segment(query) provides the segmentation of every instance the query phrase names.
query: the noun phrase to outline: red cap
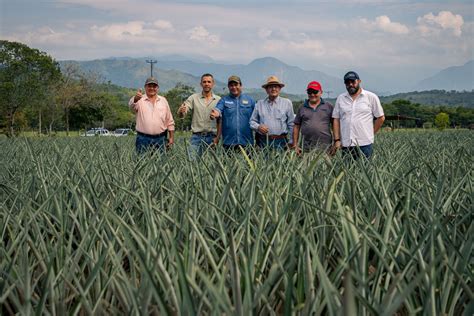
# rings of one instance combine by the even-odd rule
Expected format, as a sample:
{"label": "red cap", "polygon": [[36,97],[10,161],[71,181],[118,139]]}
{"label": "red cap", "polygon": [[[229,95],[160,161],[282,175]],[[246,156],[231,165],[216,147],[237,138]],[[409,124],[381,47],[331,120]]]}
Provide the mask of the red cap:
{"label": "red cap", "polygon": [[320,83],[316,81],[313,81],[309,83],[307,87],[307,90],[310,89],[321,91],[322,91],[322,88]]}

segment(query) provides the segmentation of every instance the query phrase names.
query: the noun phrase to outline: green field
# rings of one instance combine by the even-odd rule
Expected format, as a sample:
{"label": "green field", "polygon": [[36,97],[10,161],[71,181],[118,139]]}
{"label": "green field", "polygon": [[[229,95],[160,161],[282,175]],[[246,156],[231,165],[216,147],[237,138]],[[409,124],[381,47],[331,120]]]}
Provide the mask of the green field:
{"label": "green field", "polygon": [[361,315],[472,315],[474,310],[473,277],[474,131],[397,132],[377,134],[373,161],[344,162],[338,154],[334,159],[315,153],[299,158],[292,154],[262,154],[226,156],[220,150],[209,152],[199,161],[189,162],[183,141],[166,155],[137,157],[134,152],[134,138],[1,138],[0,197],[0,314],[63,315],[67,314],[250,315],[294,314]]}

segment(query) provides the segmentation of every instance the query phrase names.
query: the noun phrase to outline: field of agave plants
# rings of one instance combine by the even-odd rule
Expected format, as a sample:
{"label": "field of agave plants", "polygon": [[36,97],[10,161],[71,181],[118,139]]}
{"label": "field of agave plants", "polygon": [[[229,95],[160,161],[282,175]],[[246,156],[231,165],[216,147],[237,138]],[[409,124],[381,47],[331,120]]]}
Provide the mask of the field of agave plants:
{"label": "field of agave plants", "polygon": [[446,131],[406,132],[398,131],[377,134],[373,160],[346,162],[338,155],[332,158],[314,152],[298,158],[294,153],[261,153],[225,155],[220,148],[208,152],[198,161],[190,161],[186,154],[186,142],[182,141],[165,155],[135,156],[133,137],[115,138],[34,138],[0,139],[0,314],[53,315],[77,314],[238,315],[342,315],[472,315],[474,311],[473,276],[474,131]]}

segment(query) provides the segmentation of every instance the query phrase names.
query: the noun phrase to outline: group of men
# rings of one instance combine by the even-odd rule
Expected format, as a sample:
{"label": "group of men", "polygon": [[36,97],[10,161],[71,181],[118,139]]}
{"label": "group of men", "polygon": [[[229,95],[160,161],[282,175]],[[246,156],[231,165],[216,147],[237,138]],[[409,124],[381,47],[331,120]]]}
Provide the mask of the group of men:
{"label": "group of men", "polygon": [[[224,149],[231,151],[255,145],[261,148],[269,148],[277,150],[293,149],[299,154],[313,150],[323,150],[333,155],[340,147],[345,155],[356,159],[362,155],[368,158],[372,155],[374,136],[384,122],[384,113],[379,98],[373,93],[361,88],[360,76],[353,70],[344,75],[344,82],[347,92],[339,95],[334,106],[322,98],[323,88],[319,82],[313,81],[307,85],[307,99],[295,115],[292,101],[279,95],[285,84],[275,76],[270,76],[262,86],[268,94],[266,98],[257,102],[242,92],[242,80],[234,75],[228,78],[228,95],[221,97],[213,93],[214,81],[213,75],[208,73],[201,76],[202,91],[191,95],[179,108],[177,114],[181,118],[191,112],[192,116],[189,154],[192,159],[201,155],[206,149],[216,146],[221,137]],[[151,77],[145,81],[145,96],[140,89],[130,100],[129,106],[136,114],[136,151],[142,153],[151,147],[163,150],[171,148],[174,143],[174,134],[175,124],[167,99],[158,95],[159,85],[155,78]]]}

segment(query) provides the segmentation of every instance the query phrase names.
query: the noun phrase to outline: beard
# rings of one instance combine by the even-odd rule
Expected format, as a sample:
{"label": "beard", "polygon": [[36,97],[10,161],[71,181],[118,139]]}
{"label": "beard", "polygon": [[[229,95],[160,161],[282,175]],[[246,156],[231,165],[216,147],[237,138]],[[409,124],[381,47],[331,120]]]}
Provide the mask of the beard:
{"label": "beard", "polygon": [[360,86],[359,85],[355,86],[347,87],[346,89],[350,95],[354,95],[355,94],[360,90]]}

